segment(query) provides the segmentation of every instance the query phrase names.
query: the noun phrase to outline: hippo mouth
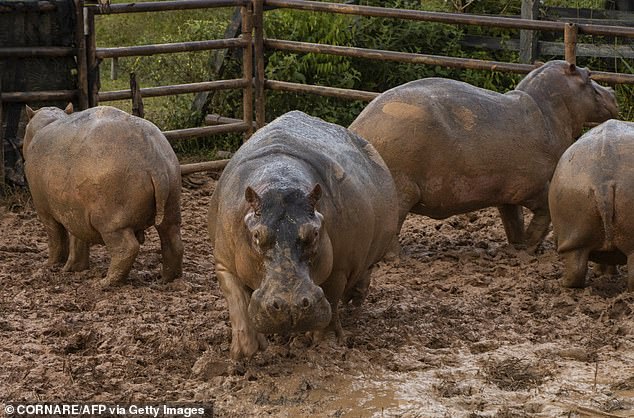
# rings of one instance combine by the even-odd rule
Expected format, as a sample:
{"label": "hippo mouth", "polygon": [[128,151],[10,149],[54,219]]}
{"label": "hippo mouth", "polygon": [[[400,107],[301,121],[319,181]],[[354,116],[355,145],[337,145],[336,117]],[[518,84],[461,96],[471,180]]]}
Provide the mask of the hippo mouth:
{"label": "hippo mouth", "polygon": [[[257,290],[253,293],[257,298],[252,298],[248,308],[249,316],[252,323],[257,332],[265,334],[283,334],[303,332],[325,328],[330,322],[332,316],[330,304],[324,296],[312,303],[289,304],[284,298],[278,296],[271,298],[258,298],[256,294]],[[300,299],[306,301],[306,298]]]}

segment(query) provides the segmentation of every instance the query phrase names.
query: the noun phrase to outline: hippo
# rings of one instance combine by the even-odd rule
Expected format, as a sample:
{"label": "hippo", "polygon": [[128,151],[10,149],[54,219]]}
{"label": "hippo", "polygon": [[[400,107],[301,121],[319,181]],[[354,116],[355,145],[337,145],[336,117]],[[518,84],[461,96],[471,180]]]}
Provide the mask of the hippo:
{"label": "hippo", "polygon": [[26,106],[28,120],[23,145],[26,177],[37,214],[45,227],[49,243],[48,264],[65,263],[62,271],[82,271],[89,267],[89,244],[105,244],[112,258],[107,274],[100,284],[106,286],[118,283],[128,276],[143,240],[145,230],[154,224],[160,237],[163,262],[162,280],[170,281],[181,275],[183,250],[180,232],[180,165],[168,141],[158,128],[150,122],[112,107],[101,106],[74,113],[70,104],[65,111],[54,107],[44,107],[36,111]]}
{"label": "hippo", "polygon": [[[512,91],[502,94],[476,87],[463,82],[440,78],[428,78],[410,82],[387,91],[376,97],[348,128],[372,143],[390,169],[399,193],[399,231],[409,211],[439,219],[492,206],[498,207],[509,243],[519,248],[525,247],[530,253],[534,252],[548,231],[550,222],[547,201],[548,185],[559,158],[581,133],[585,122],[602,122],[618,114],[614,91],[594,83],[588,70],[563,61],[551,61],[531,71]],[[522,206],[531,210],[535,214],[525,232]]]}
{"label": "hippo", "polygon": [[634,216],[631,209],[634,202],[634,123],[615,120],[609,120],[589,131],[565,151],[556,167],[549,190],[549,205],[558,251],[565,265],[565,272],[562,283],[566,287],[584,287],[588,260],[605,265],[628,264],[628,291],[634,291],[634,239]]}
{"label": "hippo", "polygon": [[372,266],[382,259],[397,234],[396,189],[388,169],[379,155],[369,143],[344,128],[294,110],[278,118],[260,130],[239,149],[226,166],[212,195],[208,216],[209,235],[214,249],[216,274],[228,305],[232,331],[230,355],[234,359],[249,358],[267,346],[266,335],[307,332],[317,341],[329,331],[334,331],[340,342],[344,336],[338,313],[338,302],[360,304],[367,294]]}

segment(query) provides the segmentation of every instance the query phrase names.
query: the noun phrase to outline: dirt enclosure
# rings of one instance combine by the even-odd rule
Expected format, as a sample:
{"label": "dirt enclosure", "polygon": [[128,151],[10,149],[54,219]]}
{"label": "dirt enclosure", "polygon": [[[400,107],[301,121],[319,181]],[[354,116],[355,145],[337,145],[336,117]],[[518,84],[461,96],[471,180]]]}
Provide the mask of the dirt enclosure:
{"label": "dirt enclosure", "polygon": [[562,270],[550,235],[536,258],[508,247],[495,210],[486,210],[439,221],[411,215],[401,236],[402,253],[399,261],[380,263],[367,300],[360,308],[345,307],[342,318],[347,341],[342,347],[332,337],[314,346],[303,336],[269,336],[269,348],[249,361],[236,363],[229,360],[230,326],[226,304],[217,284],[205,223],[206,209],[215,181],[206,175],[195,175],[185,184],[183,197],[184,279],[169,285],[159,284],[160,258],[157,234],[150,230],[127,284],[104,291],[96,287],[97,278],[105,276],[109,258],[103,247],[92,247],[90,270],[77,274],[46,267],[47,244],[44,231],[29,203],[0,206],[0,401],[47,401],[162,404],[176,401],[213,404],[215,416],[418,417],[525,417],[634,416],[634,295],[627,293],[624,267],[618,276],[590,276],[588,288],[579,290],[562,289],[559,284]]}

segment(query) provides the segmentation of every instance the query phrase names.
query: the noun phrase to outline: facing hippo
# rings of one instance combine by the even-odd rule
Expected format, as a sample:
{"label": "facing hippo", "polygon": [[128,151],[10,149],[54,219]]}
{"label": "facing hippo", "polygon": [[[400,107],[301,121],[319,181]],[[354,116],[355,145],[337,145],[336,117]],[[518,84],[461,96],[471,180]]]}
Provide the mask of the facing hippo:
{"label": "facing hippo", "polygon": [[584,287],[585,283],[588,259],[605,265],[628,264],[628,290],[634,292],[634,214],[631,209],[634,204],[634,123],[614,120],[609,120],[586,133],[563,154],[555,170],[549,190],[549,205],[559,253],[565,264],[563,285],[567,287]]}
{"label": "facing hippo", "polygon": [[167,282],[181,275],[183,249],[180,232],[180,165],[169,143],[157,127],[148,121],[128,114],[113,107],[101,106],[74,113],[69,105],[66,111],[53,107],[45,107],[35,111],[27,107],[28,122],[23,145],[26,175],[36,211],[46,230],[49,242],[49,264],[65,263],[63,271],[81,271],[88,268],[90,243],[105,243],[112,258],[106,278],[101,283],[105,286],[119,282],[129,274],[143,239],[145,229],[155,224],[160,237],[163,260],[162,278]]}
{"label": "facing hippo", "polygon": [[381,259],[396,236],[397,212],[395,207],[396,191],[388,169],[372,146],[346,129],[299,112],[289,112],[260,130],[239,149],[224,170],[212,196],[209,213],[209,233],[214,249],[217,276],[228,305],[232,328],[231,356],[235,359],[249,357],[267,345],[264,334],[315,331],[319,335],[328,329],[333,330],[340,339],[343,335],[338,315],[338,301],[362,303],[369,285],[370,266]]}
{"label": "facing hippo", "polygon": [[[515,246],[527,245],[530,252],[534,251],[548,231],[549,221],[547,195],[549,182],[560,156],[580,134],[585,122],[601,122],[617,115],[617,106],[614,93],[591,80],[589,71],[561,61],[552,61],[530,72],[513,91],[501,94],[449,79],[431,78],[410,82],[387,91],[373,100],[351,125],[350,129],[372,143],[390,169],[399,194],[399,230],[409,211],[439,219],[491,206],[498,206],[509,242]],[[521,205],[529,208],[534,215],[525,235]]]}

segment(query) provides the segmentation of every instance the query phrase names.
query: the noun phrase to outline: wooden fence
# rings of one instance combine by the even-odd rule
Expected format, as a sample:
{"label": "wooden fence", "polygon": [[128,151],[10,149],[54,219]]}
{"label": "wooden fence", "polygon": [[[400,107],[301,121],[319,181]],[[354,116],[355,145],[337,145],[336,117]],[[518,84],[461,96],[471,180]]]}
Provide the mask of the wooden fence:
{"label": "wooden fence", "polygon": [[[28,92],[0,93],[0,110],[2,101],[16,101],[21,102],[55,100],[77,100],[82,108],[113,100],[131,99],[136,95],[133,89],[105,92],[99,91],[98,84],[99,63],[104,59],[180,52],[232,48],[242,48],[242,78],[146,88],[141,88],[137,93],[138,98],[229,89],[241,89],[243,93],[243,120],[217,117],[215,125],[164,132],[168,139],[173,140],[230,132],[243,132],[246,138],[266,123],[265,90],[308,93],[347,99],[370,101],[380,93],[295,83],[265,78],[264,50],[278,50],[299,53],[320,53],[377,60],[524,74],[535,68],[533,64],[492,61],[329,45],[265,38],[263,28],[265,9],[280,8],[371,17],[379,17],[451,24],[516,29],[524,31],[543,31],[564,34],[564,58],[571,63],[576,63],[577,34],[634,38],[634,28],[627,27],[521,19],[515,18],[409,10],[303,0],[183,0],[120,4],[114,4],[105,8],[83,5],[83,0],[75,0],[78,4],[79,19],[85,25],[78,25],[76,48],[0,49],[0,58],[11,56],[30,56],[40,54],[72,54],[78,58],[78,88],[72,91]],[[166,44],[105,48],[97,48],[95,36],[95,15],[148,12],[217,7],[241,7],[242,33],[235,38]],[[593,79],[613,84],[634,84],[634,74],[603,72],[592,72]],[[181,166],[184,173],[222,168],[227,160]],[[47,7],[47,0],[41,0],[40,7]]]}

